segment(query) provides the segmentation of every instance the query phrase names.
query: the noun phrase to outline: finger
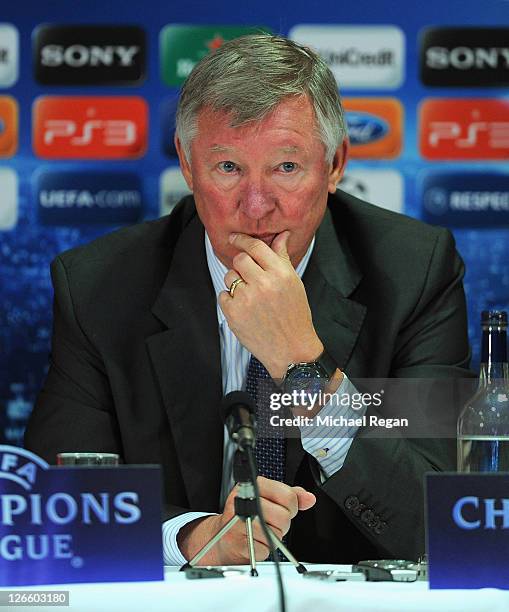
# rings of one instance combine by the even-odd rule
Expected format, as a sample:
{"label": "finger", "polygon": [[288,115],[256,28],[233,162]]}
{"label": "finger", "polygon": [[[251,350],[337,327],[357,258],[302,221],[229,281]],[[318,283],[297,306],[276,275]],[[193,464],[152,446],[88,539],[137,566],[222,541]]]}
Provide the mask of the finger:
{"label": "finger", "polygon": [[218,296],[218,303],[224,315],[228,320],[228,315],[229,309],[232,305],[232,299],[229,291],[221,291]]}
{"label": "finger", "polygon": [[312,493],[299,486],[294,486],[296,487],[292,487],[297,496],[298,500],[298,507],[299,511],[307,510],[314,506],[316,502],[316,496]]}
{"label": "finger", "polygon": [[288,241],[290,236],[290,232],[286,230],[277,235],[271,245],[272,250],[278,255],[284,259],[289,261],[290,259],[288,252]]}
{"label": "finger", "polygon": [[[230,558],[227,563],[236,563],[249,562],[249,550],[247,537],[244,525],[243,524],[238,527],[242,527],[242,531],[234,542],[230,543],[230,548],[228,554]],[[253,524],[253,535],[255,555],[255,559],[258,561],[263,561],[270,555],[270,549],[263,537],[258,538]]]}
{"label": "finger", "polygon": [[[269,546],[266,538],[261,524],[258,517],[257,517],[253,524],[253,536],[255,540],[267,546]],[[281,530],[274,527],[268,524],[268,528],[275,534],[277,538],[281,540],[284,534]]]}
{"label": "finger", "polygon": [[281,537],[289,531],[292,517],[288,509],[267,499],[261,498],[261,507],[266,523],[277,533],[278,537]]}
{"label": "finger", "polygon": [[291,518],[295,517],[299,508],[297,494],[292,487],[281,482],[268,479],[260,475],[257,479],[260,495],[260,496],[284,507],[289,511]]}
{"label": "finger", "polygon": [[[225,285],[228,289],[229,290],[233,282],[241,277],[243,281],[244,280],[242,276],[235,270],[230,269],[224,276],[224,281]],[[240,283],[236,285],[235,291],[239,288],[242,283]]]}
{"label": "finger", "polygon": [[240,251],[248,253],[251,257],[259,266],[265,270],[269,269],[278,263],[279,259],[275,255],[274,251],[267,244],[260,240],[246,234],[237,233],[237,234],[230,234],[230,243]]}
{"label": "finger", "polygon": [[247,283],[256,284],[258,280],[264,273],[263,268],[247,253],[242,251],[233,257],[233,267]]}

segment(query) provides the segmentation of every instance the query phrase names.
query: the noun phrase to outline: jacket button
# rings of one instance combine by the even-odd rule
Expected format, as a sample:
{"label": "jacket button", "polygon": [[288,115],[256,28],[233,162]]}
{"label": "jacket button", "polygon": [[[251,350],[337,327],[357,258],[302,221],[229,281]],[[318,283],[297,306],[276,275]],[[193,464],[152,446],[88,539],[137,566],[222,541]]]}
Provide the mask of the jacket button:
{"label": "jacket button", "polygon": [[359,499],[354,496],[350,496],[345,500],[344,505],[346,509],[351,511],[355,510],[358,507],[359,503]]}
{"label": "jacket button", "polygon": [[361,521],[371,528],[377,523],[376,518],[377,518],[373,510],[369,509],[364,510],[361,515]]}
{"label": "jacket button", "polygon": [[360,517],[364,509],[365,511],[366,505],[367,504],[359,503],[357,507],[356,508],[352,510],[353,515],[357,517]]}
{"label": "jacket button", "polygon": [[373,529],[373,530],[377,535],[381,535],[384,531],[385,532],[388,526],[387,522],[379,521],[375,526]]}

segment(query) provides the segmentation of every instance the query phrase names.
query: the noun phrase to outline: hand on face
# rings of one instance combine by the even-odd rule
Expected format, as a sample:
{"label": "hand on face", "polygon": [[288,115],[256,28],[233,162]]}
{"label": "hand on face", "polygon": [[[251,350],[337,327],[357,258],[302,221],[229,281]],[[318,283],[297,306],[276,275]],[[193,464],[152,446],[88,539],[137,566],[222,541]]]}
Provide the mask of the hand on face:
{"label": "hand on face", "polygon": [[236,285],[233,298],[227,290],[219,294],[219,304],[232,331],[243,345],[266,367],[272,378],[282,379],[290,363],[315,360],[324,348],[314,329],[310,310],[303,283],[294,269],[287,251],[287,244],[290,234],[287,230],[277,235],[270,247],[263,241],[244,234],[236,234],[229,240],[239,253],[233,258],[233,268],[225,275],[225,285],[229,288],[235,279],[242,278],[244,282]]}

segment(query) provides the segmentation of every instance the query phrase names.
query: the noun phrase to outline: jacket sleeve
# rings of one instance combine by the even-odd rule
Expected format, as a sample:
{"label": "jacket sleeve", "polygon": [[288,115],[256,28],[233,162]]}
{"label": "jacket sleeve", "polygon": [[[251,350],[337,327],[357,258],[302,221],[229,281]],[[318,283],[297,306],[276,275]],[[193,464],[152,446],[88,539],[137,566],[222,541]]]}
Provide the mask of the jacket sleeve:
{"label": "jacket sleeve", "polygon": [[53,332],[49,371],[28,423],[25,434],[25,447],[39,455],[50,463],[56,463],[56,454],[60,452],[105,452],[118,453],[122,458],[122,447],[109,384],[101,358],[82,329],[76,317],[64,262],[58,256],[52,263],[51,272],[54,291]]}
{"label": "jacket sleeve", "polygon": [[[422,437],[384,437],[374,434],[368,427],[360,429],[351,446],[342,468],[321,485],[322,490],[338,505],[357,528],[376,546],[382,556],[416,559],[425,552],[424,541],[424,473],[431,471],[456,470],[456,441],[450,437],[433,437],[432,432]],[[402,323],[394,349],[390,377],[424,379],[429,381],[447,378],[470,378],[474,375],[467,370],[470,356],[467,334],[466,306],[462,282],[464,266],[454,247],[454,241],[448,230],[440,230],[430,259],[427,273],[420,297],[407,320]],[[450,406],[449,417],[455,423],[458,414]],[[386,395],[385,402],[391,401]]]}

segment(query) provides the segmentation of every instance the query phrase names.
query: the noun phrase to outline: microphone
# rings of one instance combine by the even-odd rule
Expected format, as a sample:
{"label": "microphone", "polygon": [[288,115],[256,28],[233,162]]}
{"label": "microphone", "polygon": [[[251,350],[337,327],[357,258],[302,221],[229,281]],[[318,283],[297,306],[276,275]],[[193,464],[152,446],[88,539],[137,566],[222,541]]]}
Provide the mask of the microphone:
{"label": "microphone", "polygon": [[255,411],[255,405],[253,400],[247,392],[235,391],[227,394],[223,399],[221,403],[221,414],[229,435],[232,440],[243,450],[249,447],[254,449],[255,443],[255,435],[256,427],[254,415]]}

